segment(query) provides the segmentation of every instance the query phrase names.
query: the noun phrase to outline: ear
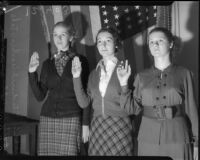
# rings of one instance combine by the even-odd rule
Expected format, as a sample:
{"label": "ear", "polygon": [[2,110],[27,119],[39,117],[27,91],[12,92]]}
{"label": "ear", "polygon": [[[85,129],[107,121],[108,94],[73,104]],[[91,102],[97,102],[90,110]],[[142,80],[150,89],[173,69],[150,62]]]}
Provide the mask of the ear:
{"label": "ear", "polygon": [[69,41],[72,42],[74,37],[72,36],[71,35]]}
{"label": "ear", "polygon": [[169,48],[171,48],[169,49],[173,48],[174,43],[172,41]]}

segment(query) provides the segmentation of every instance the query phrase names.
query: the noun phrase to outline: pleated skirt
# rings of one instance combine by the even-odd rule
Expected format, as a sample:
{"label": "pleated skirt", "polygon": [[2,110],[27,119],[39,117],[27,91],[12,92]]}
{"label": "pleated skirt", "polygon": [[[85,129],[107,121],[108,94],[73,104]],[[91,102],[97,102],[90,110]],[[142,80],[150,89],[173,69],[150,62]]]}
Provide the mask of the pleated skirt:
{"label": "pleated skirt", "polygon": [[133,140],[132,135],[133,137],[133,131],[130,118],[128,117],[114,117],[108,116],[102,117],[104,116],[97,116],[99,117],[94,117],[91,123],[90,135],[89,144],[88,155],[93,156],[132,156],[133,154]]}
{"label": "pleated skirt", "polygon": [[39,133],[39,138],[38,155],[46,155],[50,156],[51,155],[56,156],[63,155],[77,155],[80,153],[81,133],[81,128],[80,117],[59,118],[53,118],[42,116],[40,116]]}

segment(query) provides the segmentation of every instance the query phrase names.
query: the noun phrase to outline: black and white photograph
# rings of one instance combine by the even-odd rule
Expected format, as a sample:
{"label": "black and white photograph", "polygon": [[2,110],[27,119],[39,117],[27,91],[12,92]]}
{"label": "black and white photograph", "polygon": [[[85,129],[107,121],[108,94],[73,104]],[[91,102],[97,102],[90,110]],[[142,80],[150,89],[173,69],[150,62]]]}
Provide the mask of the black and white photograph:
{"label": "black and white photograph", "polygon": [[36,2],[32,3],[1,1],[0,6],[1,33],[0,42],[0,71],[1,75],[0,126],[0,156],[7,157],[19,156],[26,157],[63,157],[74,156],[90,158],[110,156],[114,157],[124,156],[135,159],[142,157],[157,159],[188,160],[198,160],[199,126],[199,12],[199,1],[183,1],[121,2],[102,1],[72,2],[68,1],[54,2]]}

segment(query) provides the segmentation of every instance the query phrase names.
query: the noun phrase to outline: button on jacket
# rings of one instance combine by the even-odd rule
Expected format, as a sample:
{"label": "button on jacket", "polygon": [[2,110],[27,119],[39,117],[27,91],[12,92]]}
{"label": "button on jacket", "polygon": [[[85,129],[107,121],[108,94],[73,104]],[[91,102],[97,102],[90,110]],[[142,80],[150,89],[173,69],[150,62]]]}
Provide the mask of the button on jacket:
{"label": "button on jacket", "polygon": [[[161,120],[150,118],[143,116],[140,127],[138,137],[138,141],[146,143],[160,144],[163,143],[190,143],[192,136],[196,137],[196,143],[198,136],[198,118],[197,107],[194,99],[193,86],[192,73],[185,68],[178,66],[174,65],[170,65],[163,71],[161,71],[153,66],[153,67],[142,72],[137,75],[134,84],[134,97],[136,101],[135,105],[142,107],[164,106],[166,107],[179,105],[180,112],[182,113],[181,116],[174,117],[171,119]],[[190,131],[190,123],[192,129]],[[192,135],[189,134],[192,133]]]}

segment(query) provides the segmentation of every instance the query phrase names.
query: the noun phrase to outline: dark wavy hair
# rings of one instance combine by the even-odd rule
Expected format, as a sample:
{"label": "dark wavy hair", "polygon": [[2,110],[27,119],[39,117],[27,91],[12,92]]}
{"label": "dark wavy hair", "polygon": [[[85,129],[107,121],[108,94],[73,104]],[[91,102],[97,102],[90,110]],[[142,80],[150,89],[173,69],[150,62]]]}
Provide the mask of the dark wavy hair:
{"label": "dark wavy hair", "polygon": [[113,36],[115,45],[115,52],[117,52],[119,48],[120,49],[122,46],[119,36],[117,32],[114,28],[110,27],[108,28],[101,28],[98,32],[96,36],[96,46],[97,44],[97,38],[99,34],[103,32],[107,32],[111,34]]}
{"label": "dark wavy hair", "polygon": [[[173,43],[172,47],[170,49],[170,61],[173,62],[174,62],[175,58],[178,53],[180,49],[180,42],[181,44],[180,38],[177,37],[172,34],[171,31],[170,32],[167,28],[161,27],[158,27],[154,28],[149,32],[148,37],[151,36],[149,35],[155,32],[162,32],[166,37],[169,43]],[[153,59],[152,54],[151,56],[150,52],[149,50],[149,54],[152,59]],[[149,37],[148,40],[146,41],[149,41]]]}

